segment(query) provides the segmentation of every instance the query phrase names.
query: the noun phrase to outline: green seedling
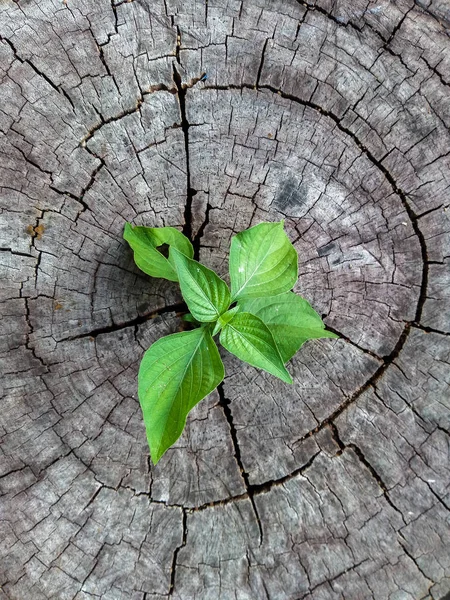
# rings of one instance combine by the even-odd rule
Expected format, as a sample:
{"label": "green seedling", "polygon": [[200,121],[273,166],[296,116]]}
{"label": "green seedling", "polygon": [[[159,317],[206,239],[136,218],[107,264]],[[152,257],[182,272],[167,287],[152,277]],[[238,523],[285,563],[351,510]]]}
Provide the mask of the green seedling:
{"label": "green seedling", "polygon": [[[193,329],[161,338],[146,351],[140,365],[138,380],[138,394],[143,414],[152,461],[155,465],[181,435],[191,409],[218,386],[224,378],[224,367],[213,337],[219,335],[220,344],[232,354],[254,367],[264,370],[286,383],[293,383],[285,365],[308,339],[333,338],[337,335],[326,330],[322,320],[306,300],[291,291],[298,279],[298,255],[285,232],[283,222],[264,222],[239,233],[232,238],[229,260],[229,271],[231,287],[214,272],[195,260],[192,244],[181,232],[172,227],[154,228],[125,226],[124,237],[134,251],[134,258],[138,267],[149,275],[179,282],[182,295],[190,312],[184,318],[192,324]],[[163,246],[170,249],[166,257],[160,250]]]}

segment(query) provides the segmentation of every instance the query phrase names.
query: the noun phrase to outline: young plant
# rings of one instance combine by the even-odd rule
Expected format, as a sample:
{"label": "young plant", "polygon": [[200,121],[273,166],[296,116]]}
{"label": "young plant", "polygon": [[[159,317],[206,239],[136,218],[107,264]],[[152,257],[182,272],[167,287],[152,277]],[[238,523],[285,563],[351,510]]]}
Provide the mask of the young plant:
{"label": "young plant", "polygon": [[[305,300],[291,291],[298,278],[298,254],[284,231],[283,222],[270,223],[263,222],[232,237],[229,262],[231,288],[214,272],[193,259],[194,252],[191,242],[180,232],[172,227],[154,228],[125,226],[124,237],[134,251],[135,262],[140,269],[149,275],[179,282],[182,295],[190,312],[184,318],[194,324],[195,329],[166,336],[153,344],[145,353],[140,366],[138,378],[138,394],[143,414],[152,461],[156,464],[169,447],[180,437],[191,409],[220,384],[224,377],[224,367],[213,337],[220,333],[220,342],[225,349],[250,365],[266,371],[288,384],[293,382],[285,366],[306,340],[318,338],[335,338],[335,334],[326,330],[320,317]],[[162,246],[169,247],[168,258],[159,250]]]}

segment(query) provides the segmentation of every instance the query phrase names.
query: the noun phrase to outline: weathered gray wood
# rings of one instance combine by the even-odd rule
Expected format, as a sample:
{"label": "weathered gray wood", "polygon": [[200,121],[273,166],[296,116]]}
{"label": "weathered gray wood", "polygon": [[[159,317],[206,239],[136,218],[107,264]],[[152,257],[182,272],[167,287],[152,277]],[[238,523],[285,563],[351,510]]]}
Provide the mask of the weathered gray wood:
{"label": "weathered gray wood", "polygon": [[[335,600],[440,600],[450,593],[449,533],[450,335],[449,261],[450,73],[449,9],[446,1],[401,1],[182,0],[3,0],[0,4],[0,345],[2,408],[0,415],[0,599],[186,600]],[[151,466],[136,391],[137,368],[143,352],[158,337],[177,330],[178,287],[140,274],[122,238],[123,222],[184,227],[194,238],[202,260],[226,277],[228,247],[232,234],[260,221],[282,219],[301,259],[298,292],[308,298],[343,339],[309,342],[290,365],[296,382],[290,388],[222,353],[228,374],[222,387],[192,411],[184,435],[155,468]]]}

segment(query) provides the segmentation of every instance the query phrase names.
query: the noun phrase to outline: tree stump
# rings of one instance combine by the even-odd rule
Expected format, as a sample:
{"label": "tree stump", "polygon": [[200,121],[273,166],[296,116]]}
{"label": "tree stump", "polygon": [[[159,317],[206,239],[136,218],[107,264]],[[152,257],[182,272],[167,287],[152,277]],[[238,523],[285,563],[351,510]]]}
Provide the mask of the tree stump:
{"label": "tree stump", "polygon": [[[440,600],[450,593],[449,462],[450,396],[449,190],[450,182],[450,10],[446,0],[321,0],[306,2],[291,0],[1,0],[0,5],[0,120],[2,380],[1,436],[0,599],[35,600],[231,600]],[[308,342],[289,366],[295,383],[291,387],[224,354],[225,383],[192,411],[184,435],[154,468],[151,464],[137,394],[137,369],[143,353],[155,339],[178,329],[178,286],[147,277],[136,268],[122,234],[125,221],[150,226],[176,225],[192,238],[203,262],[225,276],[231,235],[263,220],[281,220],[300,255],[300,276],[296,291],[306,297],[342,339]]]}

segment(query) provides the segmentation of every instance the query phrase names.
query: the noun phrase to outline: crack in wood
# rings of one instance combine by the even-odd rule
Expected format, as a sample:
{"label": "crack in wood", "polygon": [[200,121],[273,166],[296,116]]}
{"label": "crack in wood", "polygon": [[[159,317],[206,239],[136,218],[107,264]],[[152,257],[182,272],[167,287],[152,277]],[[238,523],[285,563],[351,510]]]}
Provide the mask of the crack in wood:
{"label": "crack in wood", "polygon": [[252,506],[258,527],[259,533],[259,545],[261,546],[264,540],[264,533],[259,513],[254,500],[254,488],[250,483],[248,474],[246,471],[242,461],[240,449],[238,441],[237,434],[229,404],[230,404],[229,400],[226,398],[223,383],[223,381],[217,388],[220,398],[219,402],[229,426],[235,457],[242,477],[244,481],[248,497]]}
{"label": "crack in wood", "polygon": [[351,449],[355,454],[361,463],[363,464],[382,491],[387,503],[398,513],[406,526],[406,522],[403,513],[395,505],[389,495],[389,491],[379,474],[366,458],[360,448],[356,444],[352,443],[345,444],[340,437],[339,432],[335,424],[333,422],[329,425],[334,437],[342,452],[343,452],[347,449]]}
{"label": "crack in wood", "polygon": [[73,110],[75,110],[75,106],[71,98],[64,88],[56,85],[45,73],[40,70],[28,59],[24,59],[20,57],[13,43],[7,38],[0,35],[0,40],[6,43],[11,49],[16,59],[21,63],[25,63],[29,65],[37,75],[43,78],[59,95],[63,95],[70,104]]}
{"label": "crack in wood", "polygon": [[99,123],[90,129],[80,142],[80,147],[86,148],[89,141],[95,134],[98,131],[104,126],[110,123],[118,121],[128,116],[140,111],[141,107],[145,100],[145,96],[161,91],[165,91],[172,94],[176,94],[177,92],[176,88],[171,88],[164,84],[152,85],[148,90],[143,91],[140,97],[136,101],[135,107],[123,111],[117,115],[105,118],[97,111],[97,113],[100,119]]}
{"label": "crack in wood", "polygon": [[[189,155],[189,125],[186,114],[186,87],[182,85],[181,75],[173,63],[173,76],[177,89],[177,95],[179,102],[181,117],[181,122],[184,138],[185,157],[186,161],[187,193],[185,205],[183,233],[188,239],[192,239],[192,206],[193,198],[196,192],[191,186],[190,164]],[[179,63],[179,57],[177,54],[177,60]],[[176,48],[179,48],[178,43]]]}
{"label": "crack in wood", "polygon": [[201,241],[204,234],[205,229],[209,223],[209,219],[210,211],[212,207],[208,201],[206,207],[204,220],[193,239],[192,242],[194,249],[194,259],[199,260],[200,251],[201,245]]}
{"label": "crack in wood", "polygon": [[168,594],[169,599],[173,598],[175,584],[176,572],[177,561],[178,555],[182,548],[186,547],[187,539],[187,520],[186,509],[182,508],[182,540],[181,545],[177,546],[173,554],[172,564],[170,571],[170,582]]}
{"label": "crack in wood", "polygon": [[120,331],[124,329],[138,326],[161,315],[172,312],[176,313],[178,315],[186,314],[189,311],[185,302],[179,302],[175,304],[165,306],[159,309],[154,309],[142,315],[136,317],[123,323],[114,323],[110,325],[93,329],[88,332],[72,336],[67,336],[57,341],[72,341],[85,338],[90,338],[94,339],[100,335]]}

